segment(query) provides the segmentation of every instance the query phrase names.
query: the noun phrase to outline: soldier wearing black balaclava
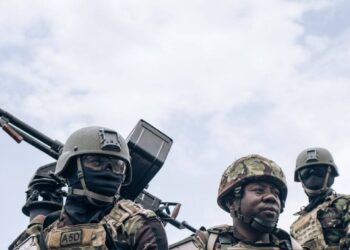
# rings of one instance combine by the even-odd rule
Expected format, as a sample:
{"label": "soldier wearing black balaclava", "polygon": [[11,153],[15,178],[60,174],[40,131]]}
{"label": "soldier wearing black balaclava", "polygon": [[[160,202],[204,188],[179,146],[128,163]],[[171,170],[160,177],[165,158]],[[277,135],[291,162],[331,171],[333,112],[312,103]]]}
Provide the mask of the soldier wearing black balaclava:
{"label": "soldier wearing black balaclava", "polygon": [[41,249],[112,249],[159,250],[167,249],[167,240],[164,228],[161,222],[154,213],[129,200],[122,199],[119,195],[121,186],[129,184],[132,177],[129,151],[126,143],[122,136],[113,130],[101,127],[87,127],[74,132],[68,139],[58,160],[55,173],[66,179],[68,186],[68,194],[66,202],[58,219],[54,221],[45,220],[44,228],[40,244]]}
{"label": "soldier wearing black balaclava", "polygon": [[296,162],[296,166],[294,180],[301,183],[304,190],[310,202],[298,212],[299,217],[291,226],[290,230],[292,235],[303,245],[304,249],[350,249],[350,196],[338,194],[331,188],[334,182],[334,178],[339,175],[337,166],[331,154],[326,148],[314,147],[303,150],[298,156]]}

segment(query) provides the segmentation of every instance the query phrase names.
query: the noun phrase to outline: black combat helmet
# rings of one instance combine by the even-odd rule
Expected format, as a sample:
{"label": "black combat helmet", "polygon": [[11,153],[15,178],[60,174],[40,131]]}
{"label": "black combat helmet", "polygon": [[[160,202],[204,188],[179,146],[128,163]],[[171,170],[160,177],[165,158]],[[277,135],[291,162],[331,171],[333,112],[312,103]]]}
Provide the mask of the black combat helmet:
{"label": "black combat helmet", "polygon": [[56,166],[56,162],[39,167],[30,181],[28,185],[28,189],[26,192],[26,204],[22,207],[22,211],[26,216],[30,216],[30,211],[33,209],[42,209],[50,211],[56,211],[61,209],[63,205],[63,197],[66,193],[61,189],[65,185],[63,180],[53,175]]}

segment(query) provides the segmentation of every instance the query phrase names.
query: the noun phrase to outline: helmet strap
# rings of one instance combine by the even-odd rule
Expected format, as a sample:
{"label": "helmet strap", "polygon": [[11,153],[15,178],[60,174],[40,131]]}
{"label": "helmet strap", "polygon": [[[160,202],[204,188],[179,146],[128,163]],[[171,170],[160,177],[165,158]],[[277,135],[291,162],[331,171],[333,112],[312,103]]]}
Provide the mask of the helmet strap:
{"label": "helmet strap", "polygon": [[88,189],[85,182],[83,170],[81,162],[81,158],[79,155],[77,158],[77,175],[83,189],[71,188],[69,188],[68,193],[80,196],[85,196],[92,205],[97,206],[105,206],[95,202],[93,199],[107,203],[111,203],[115,200],[115,196],[107,196],[96,193],[89,190]]}
{"label": "helmet strap", "polygon": [[[307,194],[307,195],[311,197],[320,195],[327,191],[329,187],[328,188],[328,183],[331,172],[331,168],[332,167],[328,166],[327,172],[325,177],[324,180],[322,188],[316,190],[310,189],[305,186],[303,182],[302,183],[303,188]],[[301,181],[300,175],[300,173],[299,171],[299,177]]]}
{"label": "helmet strap", "polygon": [[260,232],[265,233],[269,233],[273,231],[276,228],[278,220],[273,222],[263,220],[254,216],[251,217],[243,215],[241,212],[241,202],[243,190],[242,192],[242,186],[240,186],[234,189],[234,195],[235,197],[233,203],[233,207],[230,208],[230,211],[231,217],[236,218],[244,223],[249,225],[254,229]]}

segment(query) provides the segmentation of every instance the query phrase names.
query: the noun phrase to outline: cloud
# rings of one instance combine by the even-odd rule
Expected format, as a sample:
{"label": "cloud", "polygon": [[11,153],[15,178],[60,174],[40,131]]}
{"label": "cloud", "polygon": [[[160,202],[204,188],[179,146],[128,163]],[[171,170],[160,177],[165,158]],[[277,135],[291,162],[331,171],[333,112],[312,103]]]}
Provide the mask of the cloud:
{"label": "cloud", "polygon": [[[323,22],[315,22],[327,14],[329,20],[345,6],[346,2],[316,1],[301,2],[276,0],[262,1],[167,1],[129,2],[91,1],[60,1],[0,2],[0,106],[17,115],[47,134],[64,142],[69,134],[82,126],[98,124],[115,128],[126,136],[139,119],[143,118],[170,135],[174,140],[174,145],[165,165],[150,186],[150,190],[165,200],[177,200],[183,204],[180,217],[197,226],[230,223],[229,217],[216,206],[216,190],[223,170],[234,160],[249,153],[259,153],[273,159],[285,169],[291,189],[286,210],[280,221],[282,228],[288,228],[291,216],[306,200],[300,186],[293,183],[294,160],[297,154],[306,147],[313,145],[328,147],[334,154],[339,166],[346,166],[348,162],[346,153],[349,117],[348,113],[349,47],[349,31],[345,25],[330,37],[328,31],[332,28]],[[14,202],[2,210],[2,214],[17,215],[24,198],[25,184],[36,167],[49,160],[28,146],[7,145],[11,141],[4,139],[1,145],[7,150],[3,161],[8,165],[22,165],[18,155],[23,153],[26,159],[33,159],[29,168],[24,170],[15,182],[22,183],[9,198]],[[20,225],[9,230],[2,248],[22,230],[25,224],[24,219],[19,216],[13,224]],[[169,230],[169,237],[172,242],[189,233]],[[346,176],[341,176],[335,187],[344,193]],[[13,176],[19,175],[12,169],[7,174]],[[8,179],[3,187],[11,184],[12,180]],[[340,172],[347,173],[343,167]]]}

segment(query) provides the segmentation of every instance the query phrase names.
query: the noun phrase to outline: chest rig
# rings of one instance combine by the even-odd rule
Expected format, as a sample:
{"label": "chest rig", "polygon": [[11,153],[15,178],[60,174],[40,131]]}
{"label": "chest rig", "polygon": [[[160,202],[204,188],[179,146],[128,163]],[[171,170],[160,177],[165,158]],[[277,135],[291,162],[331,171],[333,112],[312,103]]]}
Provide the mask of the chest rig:
{"label": "chest rig", "polygon": [[290,237],[287,233],[282,230],[278,230],[277,234],[272,234],[271,237],[273,242],[268,244],[263,243],[249,244],[240,241],[233,236],[233,227],[228,225],[221,225],[201,232],[201,234],[197,233],[192,238],[191,244],[188,240],[181,242],[175,246],[169,248],[172,250],[192,250],[196,249],[205,250],[247,250],[251,249],[262,250],[291,250],[293,245],[291,241]]}
{"label": "chest rig", "polygon": [[325,200],[325,201],[309,212],[301,214],[297,220],[291,225],[290,230],[291,228],[291,233],[296,240],[306,249],[338,249],[337,246],[328,246],[324,236],[324,232],[323,227],[320,222],[319,217],[320,213],[326,213],[326,209],[333,204],[340,198],[343,196],[338,196],[338,197],[334,194],[333,194]]}
{"label": "chest rig", "polygon": [[251,245],[245,244],[241,242],[233,246],[225,248],[228,250],[247,250],[251,249],[262,250],[280,250],[280,248],[276,246],[263,246]]}
{"label": "chest rig", "polygon": [[131,249],[134,244],[134,237],[136,233],[143,221],[143,218],[148,217],[156,216],[152,211],[144,209],[139,205],[129,200],[119,200],[109,214],[104,217],[100,222],[96,223],[72,225],[57,228],[58,220],[45,229],[45,240],[48,250],[64,249],[66,250],[70,249],[91,250],[96,249],[103,250],[108,249],[106,245],[106,240],[109,238],[115,242],[121,249]]}

